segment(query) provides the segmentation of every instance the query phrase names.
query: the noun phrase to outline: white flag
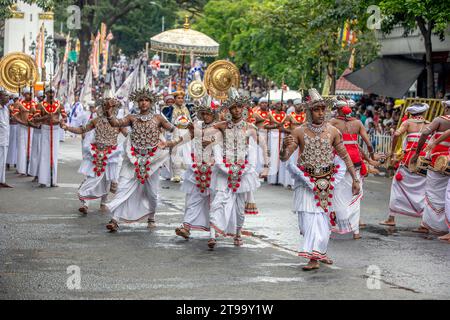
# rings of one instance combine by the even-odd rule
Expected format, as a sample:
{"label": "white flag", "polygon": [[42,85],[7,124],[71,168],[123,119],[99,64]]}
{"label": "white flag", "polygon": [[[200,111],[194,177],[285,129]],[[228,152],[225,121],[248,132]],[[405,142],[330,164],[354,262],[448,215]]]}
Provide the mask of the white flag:
{"label": "white flag", "polygon": [[80,93],[80,102],[85,106],[87,105],[89,101],[92,101],[92,68],[90,65],[87,73],[85,77],[83,87]]}

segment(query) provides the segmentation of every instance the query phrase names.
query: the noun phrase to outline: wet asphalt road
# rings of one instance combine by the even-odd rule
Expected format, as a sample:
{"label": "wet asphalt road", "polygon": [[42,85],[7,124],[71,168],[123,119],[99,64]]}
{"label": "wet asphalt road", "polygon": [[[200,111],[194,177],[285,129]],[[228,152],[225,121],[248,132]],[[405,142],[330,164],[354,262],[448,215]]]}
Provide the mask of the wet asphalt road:
{"label": "wet asphalt road", "polygon": [[[124,227],[116,234],[107,234],[105,226],[110,217],[97,211],[98,204],[92,207],[88,216],[82,217],[77,211],[79,204],[75,193],[82,177],[76,173],[81,156],[79,140],[69,138],[61,146],[59,188],[41,189],[28,178],[19,178],[10,170],[6,179],[15,189],[0,189],[0,299],[446,299],[450,298],[450,245],[409,231],[418,224],[418,220],[406,217],[398,219],[398,228],[393,230],[377,225],[386,215],[390,184],[390,179],[371,177],[366,182],[361,218],[369,225],[362,233],[363,239],[355,241],[346,235],[330,240],[329,255],[336,263],[330,267],[322,265],[320,270],[306,273],[300,269],[307,262],[295,255],[300,241],[296,216],[291,213],[292,192],[281,187],[264,185],[255,196],[261,215],[247,217],[245,228],[255,234],[245,238],[243,248],[234,248],[231,239],[221,239],[215,252],[208,251],[206,245],[208,234],[203,232],[193,232],[193,238],[187,241],[175,236],[174,229],[181,223],[184,195],[178,191],[179,186],[166,181],[162,183],[160,205],[157,216],[158,227],[152,231],[147,230],[145,224]],[[80,270],[80,287],[74,286],[72,271]]]}

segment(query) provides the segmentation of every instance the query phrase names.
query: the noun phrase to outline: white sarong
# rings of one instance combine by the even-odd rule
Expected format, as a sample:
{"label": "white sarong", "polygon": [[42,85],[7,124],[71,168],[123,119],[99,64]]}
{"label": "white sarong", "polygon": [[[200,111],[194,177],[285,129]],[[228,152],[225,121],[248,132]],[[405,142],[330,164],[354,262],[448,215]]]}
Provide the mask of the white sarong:
{"label": "white sarong", "polygon": [[362,181],[359,170],[356,170],[357,176],[360,181],[361,190],[359,194],[355,196],[352,193],[352,186],[353,180],[348,170],[345,174],[344,178],[340,183],[336,185],[333,196],[333,207],[336,214],[336,226],[332,228],[333,232],[341,234],[352,233],[359,234],[360,206],[360,202],[363,196]]}
{"label": "white sarong", "polygon": [[422,220],[422,225],[435,234],[444,234],[448,233],[448,228],[445,217],[445,204],[446,192],[449,176],[444,175],[429,169],[427,172],[425,194],[425,205]]}
{"label": "white sarong", "polygon": [[447,182],[446,194],[445,203],[445,207],[446,221],[448,228],[448,232],[450,232],[450,179],[448,183]]}
{"label": "white sarong", "polygon": [[117,192],[112,200],[106,205],[111,213],[113,219],[119,222],[128,222],[128,223],[140,221],[154,214],[157,206],[159,183],[160,183],[159,174],[159,169],[166,160],[169,155],[167,150],[157,150],[150,166],[150,171],[148,171],[149,178],[145,179],[144,184],[136,177],[135,168],[130,159],[131,145],[130,134],[127,139],[124,143],[125,154],[120,173]]}
{"label": "white sarong", "polygon": [[281,132],[277,129],[272,129],[274,130],[270,130],[270,138],[269,142],[270,156],[270,162],[269,169],[268,180],[267,180],[269,184],[277,184],[281,182],[280,176],[281,162],[279,157],[280,151],[282,144],[282,136]]}
{"label": "white sarong", "polygon": [[[111,182],[117,182],[119,174],[119,166],[122,156],[122,146],[118,145],[115,151],[114,149],[110,155],[109,153],[106,163],[105,171],[100,173],[100,176],[94,171],[95,165],[93,164],[94,158],[89,149],[87,151],[83,149],[83,160],[78,173],[82,174],[86,177],[80,186],[78,192],[79,199],[83,202],[100,198],[102,198],[102,203],[106,202],[106,197],[110,188]],[[83,147],[87,147],[86,143]]]}
{"label": "white sarong", "polygon": [[208,188],[205,193],[201,193],[195,182],[195,175],[191,166],[189,166],[184,175],[182,184],[180,190],[186,193],[184,217],[183,223],[185,227],[188,227],[193,230],[197,230],[210,231],[209,221],[210,219],[209,211],[210,213],[211,193]]}
{"label": "white sarong", "polygon": [[258,148],[255,141],[250,136],[249,140],[248,159],[248,163],[241,177],[240,186],[234,194],[228,186],[228,170],[223,163],[223,152],[222,147],[218,144],[213,147],[215,160],[215,165],[213,169],[211,188],[214,193],[214,199],[211,204],[210,217],[210,224],[219,234],[234,236],[243,226],[245,219],[245,203],[248,193],[256,191],[260,185],[258,174],[256,173],[257,153]]}
{"label": "white sarong", "polygon": [[8,153],[6,163],[12,166],[17,164],[17,129],[18,125],[16,124],[10,124],[10,128],[9,143]]}
{"label": "white sarong", "polygon": [[[293,210],[298,216],[300,234],[303,235],[304,241],[297,254],[308,259],[321,260],[327,259],[327,249],[332,227],[330,220],[330,214],[334,209],[334,201],[332,201],[332,206],[327,214],[322,207],[318,207],[313,190],[314,185],[292,161],[288,165],[289,171],[295,180],[293,206]],[[330,183],[336,187],[343,179],[346,171],[345,163],[339,157],[335,156],[334,163],[340,166],[337,173],[333,175],[335,181]],[[346,202],[346,208],[348,208],[348,202]]]}
{"label": "white sarong", "polygon": [[[396,173],[392,182],[389,206],[389,216],[401,215],[405,215],[413,217],[422,217],[425,205],[425,201],[426,177],[413,173],[403,166],[400,166]],[[401,179],[397,180],[396,176],[401,177]]]}
{"label": "white sarong", "polygon": [[8,151],[8,146],[0,146],[0,183],[5,183],[6,181],[6,162]]}
{"label": "white sarong", "polygon": [[[29,151],[31,155],[32,130],[32,128],[19,124],[18,123],[17,132],[17,170],[19,174],[28,174],[27,161],[27,156]],[[30,141],[27,140],[30,138]]]}
{"label": "white sarong", "polygon": [[29,174],[34,177],[38,177],[41,146],[41,129],[37,129],[35,128],[34,127],[33,132],[30,161],[29,170]]}
{"label": "white sarong", "polygon": [[52,184],[55,185],[57,184],[58,153],[59,147],[59,130],[58,132],[59,125],[53,125],[53,130],[51,131],[51,128],[49,125],[42,125],[41,130],[41,150],[38,177],[39,184],[42,184],[48,187],[52,186],[51,185],[51,159],[50,155],[51,145],[51,132],[52,132],[53,136],[53,144],[52,148],[53,152],[53,179]]}

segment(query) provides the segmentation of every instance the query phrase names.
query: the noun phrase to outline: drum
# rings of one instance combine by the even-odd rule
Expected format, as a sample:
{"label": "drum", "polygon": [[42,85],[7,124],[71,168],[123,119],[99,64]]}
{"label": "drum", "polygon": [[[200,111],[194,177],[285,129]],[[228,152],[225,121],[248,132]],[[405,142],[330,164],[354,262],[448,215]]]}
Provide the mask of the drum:
{"label": "drum", "polygon": [[445,175],[450,175],[450,165],[449,160],[450,162],[449,156],[443,155],[439,156],[438,156],[435,161],[434,168],[435,171]]}
{"label": "drum", "polygon": [[427,171],[429,166],[431,162],[431,160],[427,159],[423,156],[420,156],[418,159],[416,164],[415,165],[411,163],[409,164],[408,169],[412,172],[425,177],[427,175]]}

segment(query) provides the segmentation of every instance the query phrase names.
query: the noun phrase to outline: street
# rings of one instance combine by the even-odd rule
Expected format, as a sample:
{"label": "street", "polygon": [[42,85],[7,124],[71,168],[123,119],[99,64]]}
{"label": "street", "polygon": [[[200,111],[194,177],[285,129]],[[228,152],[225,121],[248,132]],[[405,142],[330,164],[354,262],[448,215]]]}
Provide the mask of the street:
{"label": "street", "polygon": [[[362,239],[355,241],[349,236],[334,236],[329,245],[328,256],[336,262],[331,266],[322,265],[318,271],[304,272],[300,269],[307,261],[296,254],[301,237],[298,232],[297,217],[291,211],[292,191],[276,186],[264,185],[255,195],[260,214],[256,216],[247,216],[245,227],[254,236],[245,236],[243,248],[234,247],[231,239],[219,238],[216,251],[207,251],[208,233],[194,231],[191,239],[187,241],[175,235],[174,230],[183,220],[184,194],[179,191],[179,185],[166,181],[161,182],[160,204],[156,217],[157,229],[148,231],[146,224],[122,225],[117,233],[111,234],[104,228],[110,217],[98,211],[99,203],[91,206],[89,214],[84,217],[78,211],[79,203],[76,192],[83,177],[77,172],[81,157],[80,138],[67,138],[61,145],[57,188],[41,189],[28,178],[19,178],[12,170],[8,171],[6,180],[14,189],[0,189],[0,299],[446,299],[450,298],[450,246],[432,237],[416,234],[409,231],[418,225],[419,219],[398,217],[396,229],[379,226],[378,222],[386,218],[391,180],[383,177],[370,177],[364,182],[365,194],[362,204],[362,221],[368,225],[362,232]],[[72,274],[71,270],[80,270],[79,286],[72,286],[68,280]]]}

